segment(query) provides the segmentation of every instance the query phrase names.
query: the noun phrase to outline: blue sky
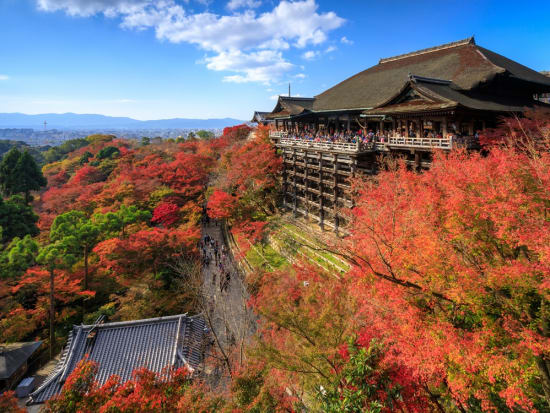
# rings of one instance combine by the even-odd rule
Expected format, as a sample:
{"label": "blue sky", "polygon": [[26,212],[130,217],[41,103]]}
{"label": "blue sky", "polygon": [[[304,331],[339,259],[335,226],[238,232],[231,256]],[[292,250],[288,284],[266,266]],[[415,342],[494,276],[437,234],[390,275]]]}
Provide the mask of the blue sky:
{"label": "blue sky", "polygon": [[248,120],[254,110],[272,110],[277,94],[285,94],[291,81],[293,95],[311,96],[376,63],[381,58],[461,39],[474,35],[477,43],[537,70],[550,70],[550,1],[510,1],[344,0],[336,1],[314,0],[289,1],[265,0],[0,0],[0,112],[46,113],[53,112],[96,113],[145,119],[180,117],[233,117]]}

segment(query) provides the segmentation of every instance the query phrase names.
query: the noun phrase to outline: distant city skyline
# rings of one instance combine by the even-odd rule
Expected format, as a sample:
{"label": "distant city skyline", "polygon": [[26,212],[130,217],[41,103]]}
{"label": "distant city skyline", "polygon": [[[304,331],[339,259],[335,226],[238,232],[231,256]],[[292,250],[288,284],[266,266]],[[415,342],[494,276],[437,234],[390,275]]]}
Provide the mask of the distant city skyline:
{"label": "distant city skyline", "polygon": [[0,34],[3,40],[0,49],[0,112],[19,112],[28,114],[69,112],[124,116],[142,120],[176,118],[225,118],[250,119],[254,110],[271,110],[280,94],[287,95],[290,82],[293,95],[314,96],[352,75],[377,63],[378,59],[461,39],[474,35],[478,44],[539,71],[550,70],[550,1],[513,2],[509,1],[469,1],[453,2],[419,1],[345,1],[305,0],[297,1],[249,0],[0,0]]}

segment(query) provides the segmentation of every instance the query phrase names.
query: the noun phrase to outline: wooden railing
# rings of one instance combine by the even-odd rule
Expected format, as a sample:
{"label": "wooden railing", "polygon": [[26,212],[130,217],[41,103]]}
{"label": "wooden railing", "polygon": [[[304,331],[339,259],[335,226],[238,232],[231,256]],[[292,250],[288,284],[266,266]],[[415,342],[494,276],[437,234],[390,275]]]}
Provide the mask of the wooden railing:
{"label": "wooden railing", "polygon": [[369,143],[362,143],[358,142],[354,143],[336,142],[320,142],[301,139],[289,138],[283,138],[279,140],[279,145],[289,146],[293,146],[303,148],[319,149],[339,151],[344,152],[357,152],[369,150],[373,150],[373,144]]}
{"label": "wooden railing", "polygon": [[288,136],[288,132],[280,131],[270,131],[269,133],[269,137],[272,138],[280,139],[281,138],[285,138]]}
{"label": "wooden railing", "polygon": [[401,146],[421,148],[451,149],[452,149],[453,145],[453,138],[442,139],[430,138],[424,138],[402,137],[389,137],[387,144],[389,146]]}
{"label": "wooden railing", "polygon": [[389,137],[379,142],[370,142],[366,143],[362,142],[351,143],[339,142],[316,141],[294,138],[289,138],[287,132],[282,132],[277,131],[270,132],[270,136],[279,139],[279,144],[285,146],[292,146],[304,148],[319,149],[347,152],[357,152],[377,150],[378,151],[386,151],[392,147],[400,147],[430,149],[437,149],[450,150],[454,148],[461,147],[472,148],[476,143],[475,138],[468,136],[444,138],[426,138],[404,137]]}

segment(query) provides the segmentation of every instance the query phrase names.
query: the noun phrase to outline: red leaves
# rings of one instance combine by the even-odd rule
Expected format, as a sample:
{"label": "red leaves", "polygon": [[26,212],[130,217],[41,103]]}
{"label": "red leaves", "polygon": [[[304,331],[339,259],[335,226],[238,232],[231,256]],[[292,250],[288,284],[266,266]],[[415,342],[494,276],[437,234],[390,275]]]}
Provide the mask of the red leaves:
{"label": "red leaves", "polygon": [[246,139],[252,130],[252,128],[244,124],[235,126],[224,128],[223,133],[223,137],[228,139],[231,141],[238,141]]}
{"label": "red leaves", "polygon": [[152,222],[161,224],[166,227],[172,226],[178,222],[180,218],[179,213],[179,207],[175,204],[167,202],[163,202],[156,207],[153,212]]}
{"label": "red leaves", "polygon": [[15,392],[11,391],[4,391],[0,396],[0,411],[6,413],[24,413],[27,411],[24,409],[19,407],[17,402],[17,398],[15,396]]}
{"label": "red leaves", "polygon": [[145,411],[153,413],[170,412],[196,412],[205,413],[218,410],[222,405],[222,398],[206,394],[200,385],[190,383],[188,371],[184,368],[169,372],[169,379],[165,378],[145,369],[135,370],[131,379],[123,384],[117,376],[110,377],[103,386],[99,386],[95,379],[98,368],[97,364],[92,361],[82,360],[67,379],[61,393],[46,404],[44,412],[76,411],[84,413],[97,412],[101,413],[114,412],[128,413]]}
{"label": "red leaves", "polygon": [[[527,410],[532,408],[524,401],[535,397],[528,381],[537,375],[535,356],[545,347],[544,353],[548,354],[549,344],[542,336],[544,317],[533,313],[531,309],[550,296],[546,274],[550,273],[550,223],[547,218],[547,206],[550,199],[550,155],[547,151],[534,154],[509,145],[492,149],[487,156],[457,152],[448,155],[436,154],[431,170],[420,175],[411,173],[404,168],[381,173],[376,182],[359,182],[360,192],[353,214],[355,218],[348,247],[359,259],[353,272],[358,287],[352,291],[361,302],[366,324],[384,332],[384,339],[397,349],[396,360],[411,369],[415,376],[428,383],[446,383],[453,397],[465,402],[471,395],[481,400],[487,410],[491,407],[491,392],[499,392],[511,408],[515,405]],[[516,354],[513,363],[507,356],[511,353]]]}
{"label": "red leaves", "polygon": [[207,208],[208,214],[211,218],[218,219],[226,219],[232,216],[237,201],[235,197],[232,196],[221,190],[216,189],[212,194],[208,200]]}

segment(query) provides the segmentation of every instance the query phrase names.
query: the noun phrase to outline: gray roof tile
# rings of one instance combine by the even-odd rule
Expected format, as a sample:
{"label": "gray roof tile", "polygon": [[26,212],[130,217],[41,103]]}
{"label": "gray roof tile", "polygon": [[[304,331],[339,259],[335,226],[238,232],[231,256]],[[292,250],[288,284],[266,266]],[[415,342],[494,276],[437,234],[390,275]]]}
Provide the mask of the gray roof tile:
{"label": "gray roof tile", "polygon": [[[66,347],[58,365],[54,371],[38,389],[30,395],[29,404],[43,403],[60,392],[66,379],[85,356],[98,363],[98,372],[95,379],[102,386],[112,375],[118,375],[123,383],[131,379],[133,371],[144,367],[160,375],[171,367],[179,368],[187,365],[195,370],[202,361],[208,333],[204,319],[200,316],[177,315],[168,317],[93,325],[74,326],[69,336]],[[183,360],[178,354],[183,355]]]}

